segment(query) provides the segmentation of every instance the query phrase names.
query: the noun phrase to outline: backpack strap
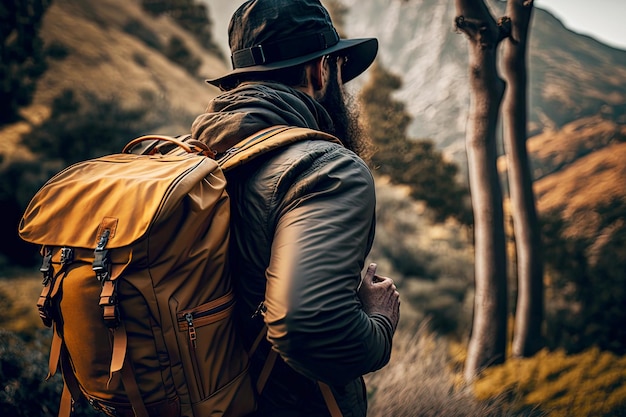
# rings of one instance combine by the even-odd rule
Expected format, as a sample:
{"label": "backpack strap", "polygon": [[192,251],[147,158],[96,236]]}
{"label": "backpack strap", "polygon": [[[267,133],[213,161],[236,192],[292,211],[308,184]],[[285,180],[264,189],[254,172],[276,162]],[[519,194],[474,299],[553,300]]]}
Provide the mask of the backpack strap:
{"label": "backpack strap", "polygon": [[295,142],[307,140],[324,140],[336,143],[341,144],[340,140],[334,136],[317,130],[307,128],[288,126],[273,126],[262,130],[248,137],[229,149],[217,160],[223,171],[227,171],[243,164],[256,157],[271,151]]}
{"label": "backpack strap", "polygon": [[[256,386],[257,394],[261,394],[270,375],[276,361],[278,357],[278,353],[273,349],[270,350],[257,380]],[[330,413],[331,417],[341,417],[343,416],[335,397],[330,387],[321,381],[316,381],[319,387],[327,407]],[[250,358],[256,350],[261,342],[265,337],[267,333],[267,326],[264,324],[248,353]]]}
{"label": "backpack strap", "polygon": [[[314,129],[280,125],[264,129],[245,139],[226,151],[217,161],[224,172],[244,164],[258,156],[295,142],[307,140],[324,140],[340,144],[340,140],[334,136]],[[278,353],[271,348],[267,357],[256,384],[257,394],[262,392],[278,357]],[[317,381],[325,402],[332,417],[342,417],[342,413],[332,391],[329,386],[321,381]],[[264,325],[249,351],[250,357],[267,334],[267,327]]]}
{"label": "backpack strap", "polygon": [[329,411],[332,417],[342,417],[343,415],[340,409],[331,389],[328,385],[320,381],[317,382],[319,386],[323,397]]}

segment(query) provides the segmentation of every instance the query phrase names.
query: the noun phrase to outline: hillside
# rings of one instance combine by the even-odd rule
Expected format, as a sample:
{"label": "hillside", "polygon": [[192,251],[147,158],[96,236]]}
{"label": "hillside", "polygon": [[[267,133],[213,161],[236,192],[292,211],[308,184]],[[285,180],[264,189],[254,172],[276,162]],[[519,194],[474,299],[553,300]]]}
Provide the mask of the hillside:
{"label": "hillside", "polygon": [[626,142],[612,144],[578,159],[570,165],[563,169],[536,182],[534,187],[538,205],[538,211],[543,212],[557,210],[574,225],[568,232],[578,236],[592,237],[593,233],[599,229],[600,216],[595,207],[609,204],[613,198],[620,198],[626,201]]}
{"label": "hillside", "polygon": [[[547,130],[528,139],[527,147],[531,160],[531,168],[535,183],[535,191],[539,212],[561,211],[566,219],[578,216],[580,225],[583,229],[586,223],[593,220],[593,216],[586,217],[596,206],[609,203],[612,198],[617,197],[626,200],[626,167],[623,163],[626,150],[626,125],[601,116],[594,116],[576,120],[556,130]],[[506,160],[501,156],[498,161],[499,172],[504,173],[506,169]]]}
{"label": "hillside", "polygon": [[[225,63],[205,51],[192,36],[167,17],[154,18],[141,9],[139,1],[102,0],[95,2],[64,0],[54,0],[45,18],[42,33],[46,43],[59,42],[70,49],[70,55],[62,61],[53,62],[41,81],[36,100],[41,103],[47,103],[64,88],[73,88],[92,91],[104,97],[113,95],[130,104],[138,104],[141,92],[147,90],[157,94],[160,100],[169,100],[173,107],[194,114],[202,112],[208,100],[218,91],[203,80],[225,71]],[[203,60],[197,76],[190,75],[183,68],[167,59],[164,55],[150,45],[157,40],[164,46],[173,35],[181,38],[192,53]]]}
{"label": "hillside", "polygon": [[[139,0],[103,0],[96,2],[73,0],[55,0],[45,16],[42,33],[46,45],[61,45],[68,53],[64,59],[49,59],[49,69],[39,81],[34,103],[22,111],[26,121],[0,129],[0,149],[6,164],[25,151],[19,147],[19,137],[28,133],[30,123],[38,123],[49,115],[51,101],[67,88],[105,98],[114,98],[125,106],[148,106],[163,123],[156,133],[176,134],[185,132],[196,115],[218,91],[203,80],[224,73],[229,65],[202,48],[192,36],[166,17],[153,18],[141,9]],[[531,137],[528,142],[540,211],[560,207],[568,213],[591,207],[595,199],[615,195],[626,199],[625,177],[616,159],[615,146],[624,142],[626,135],[626,52],[605,46],[590,38],[571,32],[546,11],[536,9],[531,33],[530,104]],[[455,13],[453,3],[430,0],[364,0],[357,4],[352,0],[341,0],[348,8],[346,31],[350,37],[376,35],[381,43],[380,59],[392,71],[403,74],[404,87],[397,97],[405,102],[414,119],[411,135],[432,139],[449,154],[464,159],[464,130],[467,105],[466,40],[450,26]],[[178,36],[202,63],[195,77],[165,57],[159,45],[165,45],[172,36]],[[227,27],[231,12],[241,3],[228,0],[212,0],[207,3],[213,23],[215,38],[227,54]],[[586,185],[590,188],[581,205],[570,195]],[[613,181],[601,181],[596,175],[610,177]],[[587,172],[589,177],[581,178],[580,172]]]}
{"label": "hillside", "polygon": [[[67,56],[61,59],[48,59],[48,69],[39,81],[33,104],[21,111],[26,120],[36,123],[48,116],[51,102],[65,89],[72,89],[80,93],[89,92],[99,98],[116,100],[122,105],[129,108],[142,105],[148,100],[153,110],[163,112],[155,116],[164,122],[158,133],[179,134],[187,131],[195,115],[202,113],[208,101],[217,93],[217,89],[205,83],[204,79],[225,72],[225,63],[202,48],[193,37],[166,17],[155,18],[142,11],[139,0],[102,0],[91,2],[75,0],[55,0],[47,11],[43,23],[41,34],[46,45],[54,45],[67,50]],[[166,44],[172,36],[179,37],[193,54],[202,60],[197,76],[191,75],[180,66],[167,59],[157,46]],[[28,123],[23,122],[0,130],[3,139],[0,150],[5,156],[22,151],[16,147],[20,136],[29,131]]]}

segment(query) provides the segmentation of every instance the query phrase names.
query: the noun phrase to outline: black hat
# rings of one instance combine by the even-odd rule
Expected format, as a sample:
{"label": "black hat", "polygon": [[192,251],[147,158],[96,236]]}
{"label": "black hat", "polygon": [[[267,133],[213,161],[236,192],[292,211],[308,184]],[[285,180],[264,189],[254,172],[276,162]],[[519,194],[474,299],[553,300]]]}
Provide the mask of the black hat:
{"label": "black hat", "polygon": [[206,81],[217,86],[226,84],[241,73],[261,72],[295,66],[325,55],[334,54],[345,56],[347,60],[342,69],[342,82],[346,83],[359,75],[369,67],[375,58],[378,50],[378,42],[376,38],[340,39],[333,25],[329,14],[319,0],[248,0],[234,12],[228,28],[233,70],[224,76]]}

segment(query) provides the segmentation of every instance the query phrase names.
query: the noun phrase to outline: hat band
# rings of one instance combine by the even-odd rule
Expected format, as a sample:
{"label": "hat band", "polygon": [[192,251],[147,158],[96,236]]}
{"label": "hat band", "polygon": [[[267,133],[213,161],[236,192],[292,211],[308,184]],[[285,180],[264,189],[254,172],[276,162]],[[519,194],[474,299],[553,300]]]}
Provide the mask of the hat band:
{"label": "hat band", "polygon": [[252,47],[238,50],[232,53],[231,58],[233,69],[243,68],[277,62],[307,55],[315,52],[324,50],[338,43],[340,38],[334,28],[330,28],[320,33],[318,33],[291,38],[283,41],[262,45],[256,45]]}

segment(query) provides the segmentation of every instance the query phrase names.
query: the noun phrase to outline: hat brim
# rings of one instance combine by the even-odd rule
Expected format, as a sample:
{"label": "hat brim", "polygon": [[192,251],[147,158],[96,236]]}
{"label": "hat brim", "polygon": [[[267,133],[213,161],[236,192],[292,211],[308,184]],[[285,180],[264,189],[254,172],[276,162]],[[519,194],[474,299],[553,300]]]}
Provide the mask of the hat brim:
{"label": "hat brim", "polygon": [[340,39],[338,43],[328,48],[302,56],[277,62],[235,69],[225,75],[218,78],[210,79],[206,80],[206,82],[218,87],[231,84],[240,74],[258,72],[263,72],[295,66],[325,55],[340,53],[348,59],[342,69],[342,80],[344,84],[353,79],[365,71],[372,63],[377,55],[378,47],[378,42],[376,38],[362,38],[360,39]]}

